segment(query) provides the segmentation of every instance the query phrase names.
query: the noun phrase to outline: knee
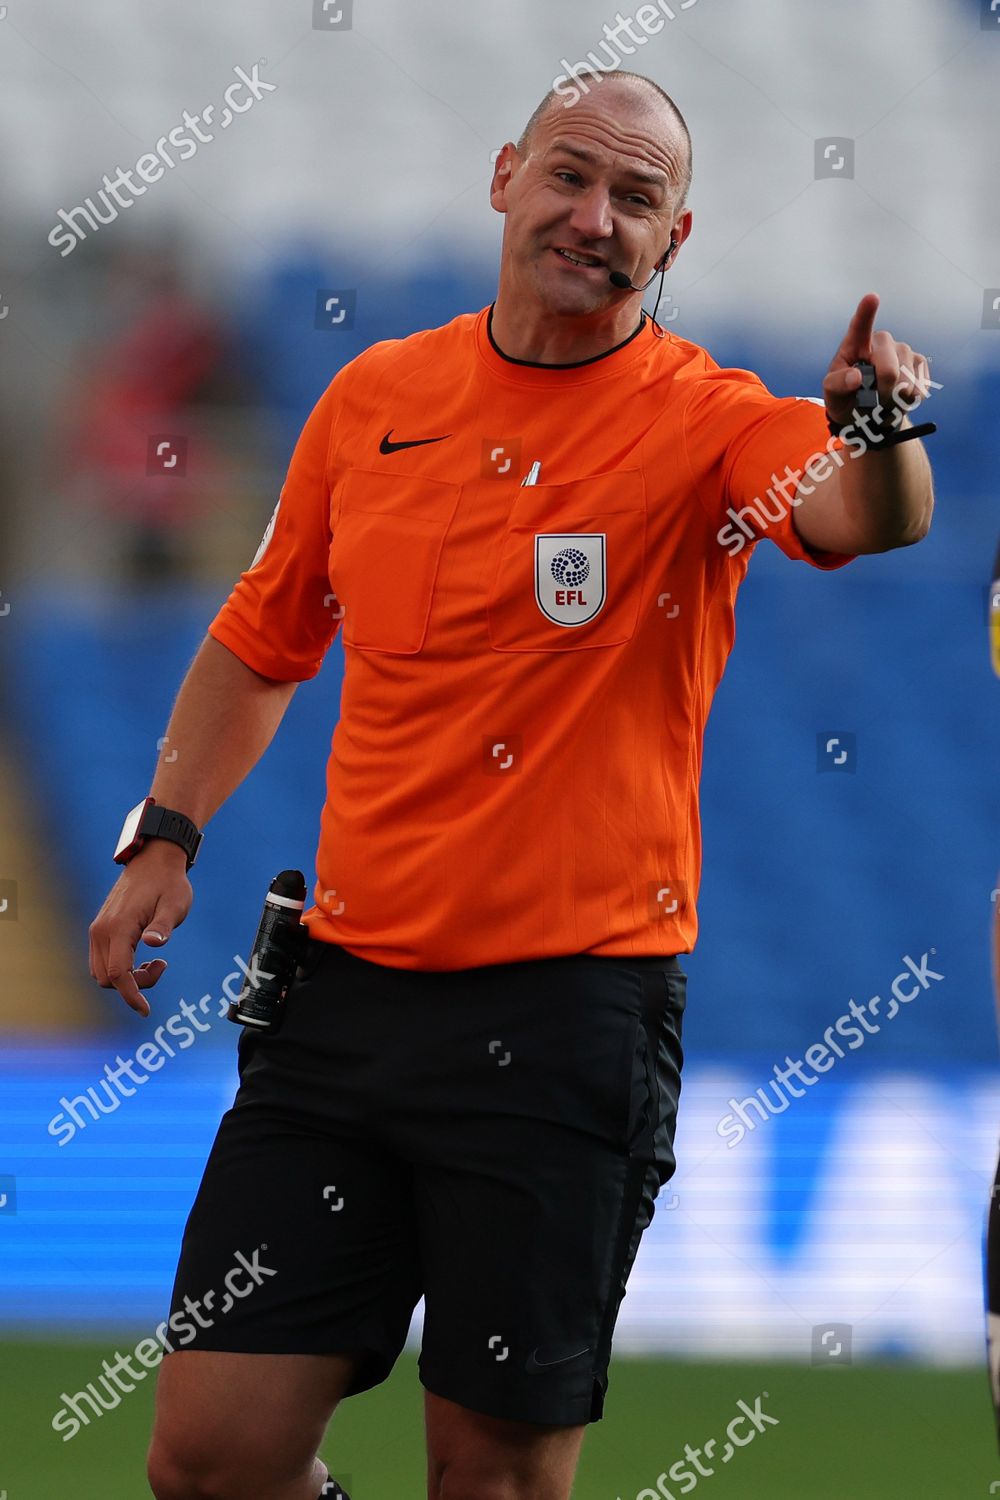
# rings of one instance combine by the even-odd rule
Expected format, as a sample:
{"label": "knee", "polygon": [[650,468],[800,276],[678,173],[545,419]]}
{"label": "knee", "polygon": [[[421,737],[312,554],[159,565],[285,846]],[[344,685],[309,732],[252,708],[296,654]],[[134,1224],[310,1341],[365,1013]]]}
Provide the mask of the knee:
{"label": "knee", "polygon": [[196,1496],[205,1494],[205,1490],[195,1488],[198,1478],[188,1467],[179,1462],[161,1445],[155,1445],[150,1449],[147,1459],[147,1477],[150,1489],[157,1500],[193,1500]]}
{"label": "knee", "polygon": [[213,1476],[206,1470],[183,1460],[179,1455],[174,1455],[162,1444],[154,1444],[149,1453],[147,1461],[147,1476],[150,1488],[157,1500],[209,1500],[209,1496],[221,1498],[227,1492],[216,1487],[208,1487],[220,1476]]}
{"label": "knee", "polygon": [[243,1500],[247,1492],[248,1475],[238,1473],[224,1455],[172,1448],[166,1443],[154,1440],[147,1459],[147,1475],[150,1487],[157,1500]]}
{"label": "knee", "polygon": [[264,1450],[239,1442],[223,1447],[196,1443],[189,1446],[155,1435],[147,1459],[147,1474],[149,1485],[156,1500],[246,1500],[247,1495],[298,1493],[297,1485],[305,1489],[314,1482],[316,1494],[325,1478],[325,1471],[318,1459],[302,1460],[280,1452],[275,1445]]}

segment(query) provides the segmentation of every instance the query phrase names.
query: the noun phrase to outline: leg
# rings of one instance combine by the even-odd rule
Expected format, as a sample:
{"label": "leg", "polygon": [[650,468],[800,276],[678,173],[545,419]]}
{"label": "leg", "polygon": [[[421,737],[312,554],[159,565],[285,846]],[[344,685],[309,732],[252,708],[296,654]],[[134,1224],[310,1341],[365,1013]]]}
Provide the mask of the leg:
{"label": "leg", "polygon": [[985,1280],[987,1324],[987,1361],[997,1440],[1000,1445],[1000,1161],[997,1170],[988,1209],[986,1245]]}
{"label": "leg", "polygon": [[166,1357],[159,1370],[154,1431],[148,1461],[149,1483],[157,1500],[245,1500],[266,1495],[269,1500],[317,1500],[326,1477],[325,1467],[315,1456],[334,1408],[354,1375],[354,1363],[348,1356],[237,1354],[213,1351],[178,1351]]}
{"label": "leg", "polygon": [[438,1044],[436,1055],[422,1059],[422,1092],[447,1098],[449,1108],[410,1122],[410,1147],[420,1150],[415,1186],[426,1304],[419,1372],[427,1399],[428,1479],[431,1500],[561,1500],[570,1493],[586,1424],[602,1418],[614,1324],[639,1239],[650,1220],[657,1190],[674,1168],[672,1145],[681,1059],[679,1028],[683,997],[680,973],[661,962],[600,965],[569,960],[540,972],[523,967],[515,985],[503,973],[487,976],[456,1017],[445,983],[418,1015]]}
{"label": "leg", "polygon": [[160,1369],[155,1430],[148,1465],[157,1500],[318,1500],[327,1475],[315,1454],[338,1401],[372,1387],[388,1375],[403,1345],[420,1286],[406,1169],[367,1138],[369,1107],[351,1092],[352,1074],[363,1070],[365,1042],[355,1005],[330,1003],[330,959],[314,944],[312,963],[289,990],[283,1027],[274,1034],[245,1033],[239,1040],[241,1091],[222,1121],[186,1228],[168,1318],[156,1331],[168,1351]]}
{"label": "leg", "polygon": [[497,1419],[467,1409],[429,1391],[424,1394],[428,1463],[428,1500],[569,1500],[586,1426],[582,1425],[562,1427]]}

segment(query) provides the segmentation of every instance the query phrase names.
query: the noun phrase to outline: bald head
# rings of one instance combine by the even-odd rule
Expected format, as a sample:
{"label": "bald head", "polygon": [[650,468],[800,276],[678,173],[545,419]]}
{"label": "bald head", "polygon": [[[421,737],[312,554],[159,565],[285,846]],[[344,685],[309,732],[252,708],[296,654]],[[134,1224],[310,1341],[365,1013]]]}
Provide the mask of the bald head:
{"label": "bald head", "polygon": [[[530,153],[533,136],[539,124],[557,110],[565,113],[565,118],[571,122],[573,105],[581,98],[599,91],[615,89],[625,97],[633,95],[632,103],[647,105],[652,119],[658,114],[680,131],[684,141],[683,174],[678,209],[685,204],[692,179],[693,156],[690,132],[678,107],[660,86],[644,75],[620,69],[604,75],[580,70],[574,77],[578,80],[571,90],[563,80],[548,92],[533,112],[516,144],[518,153],[523,158]],[[567,100],[569,92],[576,95],[575,99]]]}

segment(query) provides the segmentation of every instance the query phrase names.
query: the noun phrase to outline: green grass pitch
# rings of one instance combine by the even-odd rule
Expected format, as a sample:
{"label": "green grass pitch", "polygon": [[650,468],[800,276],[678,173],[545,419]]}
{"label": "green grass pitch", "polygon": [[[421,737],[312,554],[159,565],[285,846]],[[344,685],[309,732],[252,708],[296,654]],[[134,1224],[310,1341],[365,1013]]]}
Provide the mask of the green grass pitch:
{"label": "green grass pitch", "polygon": [[[573,1500],[634,1500],[683,1456],[685,1444],[698,1448],[715,1436],[721,1453],[726,1427],[742,1398],[750,1407],[766,1391],[762,1411],[778,1419],[695,1487],[700,1500],[918,1500],[979,1500],[1000,1492],[1000,1470],[985,1374],[982,1370],[927,1370],[904,1365],[813,1368],[802,1365],[694,1363],[615,1357],[604,1419],[588,1429]],[[6,1343],[0,1357],[0,1495],[15,1500],[135,1500],[148,1492],[143,1473],[155,1374],[115,1408],[65,1443],[50,1425],[63,1392],[82,1389],[123,1341],[98,1344]],[[414,1355],[407,1353],[384,1385],[343,1403],[331,1423],[322,1455],[336,1475],[348,1483],[353,1500],[419,1500],[424,1493],[423,1411]],[[692,1492],[692,1486],[664,1479],[664,1488],[678,1496]]]}

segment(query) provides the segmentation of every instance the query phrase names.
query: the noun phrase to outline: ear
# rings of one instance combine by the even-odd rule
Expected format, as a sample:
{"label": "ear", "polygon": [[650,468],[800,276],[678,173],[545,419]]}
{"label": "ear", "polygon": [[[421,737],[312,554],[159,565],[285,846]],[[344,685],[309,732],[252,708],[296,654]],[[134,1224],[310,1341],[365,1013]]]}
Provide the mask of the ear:
{"label": "ear", "polygon": [[506,213],[506,189],[519,163],[516,147],[513,142],[506,142],[496,157],[490,191],[490,201],[493,208],[500,213]]}
{"label": "ear", "polygon": [[681,218],[673,227],[670,233],[670,238],[676,242],[676,246],[667,264],[672,264],[679,250],[691,233],[693,221],[693,212],[687,208]]}

